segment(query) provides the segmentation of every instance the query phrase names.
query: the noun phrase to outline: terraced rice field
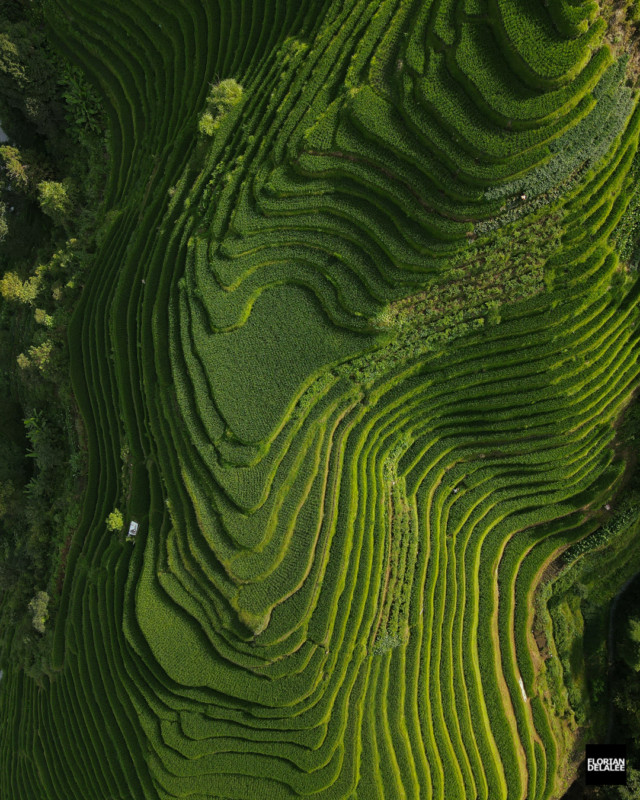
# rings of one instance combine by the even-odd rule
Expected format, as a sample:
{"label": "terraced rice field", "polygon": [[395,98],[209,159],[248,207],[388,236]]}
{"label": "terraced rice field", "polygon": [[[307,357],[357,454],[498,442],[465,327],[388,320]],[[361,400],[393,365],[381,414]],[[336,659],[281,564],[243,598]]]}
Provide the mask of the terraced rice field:
{"label": "terraced rice field", "polygon": [[[46,12],[57,45],[99,89],[108,113],[112,162],[106,201],[112,224],[97,254],[70,331],[74,388],[87,430],[90,464],[82,524],[72,541],[55,632],[55,673],[41,686],[8,669],[1,684],[0,797],[20,800],[137,798],[320,799],[546,800],[558,797],[567,752],[539,683],[541,661],[532,635],[533,597],[544,570],[563,547],[598,527],[599,512],[620,484],[626,463],[614,453],[615,424],[639,384],[637,282],[620,256],[619,224],[634,206],[640,115],[627,57],[616,51],[601,2],[519,0],[50,0]],[[213,136],[197,131],[211,86],[231,78],[243,88],[238,102],[220,115]],[[117,506],[140,524],[135,546],[106,531],[104,518]]]}

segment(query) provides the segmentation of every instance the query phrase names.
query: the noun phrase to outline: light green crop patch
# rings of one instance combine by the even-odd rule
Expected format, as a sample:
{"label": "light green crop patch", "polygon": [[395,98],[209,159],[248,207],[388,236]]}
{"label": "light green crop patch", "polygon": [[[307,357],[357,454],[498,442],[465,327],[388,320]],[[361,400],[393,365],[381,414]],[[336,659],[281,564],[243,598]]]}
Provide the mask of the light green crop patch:
{"label": "light green crop patch", "polygon": [[248,320],[240,327],[227,332],[207,333],[204,322],[196,316],[192,319],[192,336],[210,380],[215,403],[234,435],[245,442],[258,442],[268,436],[293,407],[302,392],[322,369],[347,360],[375,346],[378,337],[341,328],[332,324],[313,293],[301,286],[283,285],[262,292],[255,302]]}

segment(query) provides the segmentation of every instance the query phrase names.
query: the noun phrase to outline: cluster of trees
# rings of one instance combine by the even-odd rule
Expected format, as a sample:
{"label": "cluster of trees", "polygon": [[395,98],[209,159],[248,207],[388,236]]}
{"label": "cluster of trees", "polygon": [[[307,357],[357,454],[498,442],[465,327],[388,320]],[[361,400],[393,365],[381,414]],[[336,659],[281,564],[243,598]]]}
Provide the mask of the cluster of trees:
{"label": "cluster of trees", "polygon": [[618,786],[592,788],[585,796],[589,800],[636,800],[640,795],[640,599],[640,576],[638,576],[621,598],[616,615],[616,659],[610,687],[613,704],[613,742],[618,743],[627,743],[627,786]]}
{"label": "cluster of trees", "polygon": [[[51,172],[36,152],[27,150],[23,154],[15,145],[0,145],[0,170],[2,170],[2,182],[1,186],[5,199],[2,203],[3,224],[0,228],[0,240],[5,238],[9,229],[7,218],[7,207],[10,202],[14,203],[22,199],[36,201],[41,209],[56,224],[64,226],[72,210],[72,183],[67,179],[62,181],[46,180]],[[15,210],[15,205],[11,205],[11,209]]]}
{"label": "cluster of trees", "polygon": [[66,62],[54,49],[48,40],[41,2],[6,1],[0,10],[0,121],[11,142],[0,147],[0,241],[8,236],[19,209],[34,217],[34,207],[43,212],[55,226],[67,227],[72,213],[81,211],[88,189],[95,201],[101,177],[88,175],[88,164],[97,161],[97,150],[104,150],[104,118],[97,92],[85,80],[80,69]]}
{"label": "cluster of trees", "polygon": [[38,3],[29,6],[10,2],[3,5],[0,20],[0,92],[3,126],[6,130],[19,121],[24,120],[32,132],[31,140],[38,136],[55,143],[65,120],[65,110],[58,84],[59,75],[54,54],[47,40]]}
{"label": "cluster of trees", "polygon": [[[640,673],[640,606],[635,614],[626,618],[620,649],[620,653],[623,660],[627,667],[637,673]],[[637,680],[640,682],[640,675]]]}
{"label": "cluster of trees", "polygon": [[82,457],[68,367],[66,327],[93,252],[99,224],[100,203],[108,162],[108,147],[102,109],[96,92],[84,79],[80,70],[64,61],[49,42],[40,0],[5,0],[0,6],[0,120],[9,140],[0,146],[0,409],[3,421],[3,435],[0,439],[0,595],[6,599],[0,621],[0,640],[5,626],[15,629],[13,658],[38,674],[49,635],[47,617],[55,617],[62,545],[72,533],[80,516]]}
{"label": "cluster of trees", "polygon": [[614,639],[616,657],[611,683],[614,719],[612,728],[615,732],[613,740],[617,742],[627,742],[627,786],[614,789],[603,790],[595,796],[609,800],[636,800],[640,795],[640,576],[637,576],[621,597],[616,612]]}

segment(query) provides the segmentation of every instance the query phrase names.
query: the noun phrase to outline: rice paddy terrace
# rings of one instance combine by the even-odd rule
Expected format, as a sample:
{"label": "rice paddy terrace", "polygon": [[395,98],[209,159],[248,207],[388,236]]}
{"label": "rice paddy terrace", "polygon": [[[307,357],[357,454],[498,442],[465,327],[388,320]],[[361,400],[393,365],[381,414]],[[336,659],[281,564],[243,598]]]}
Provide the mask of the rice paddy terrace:
{"label": "rice paddy terrace", "polygon": [[[112,162],[105,203],[111,220],[69,331],[74,388],[87,431],[90,465],[82,523],[71,544],[55,631],[54,669],[42,686],[8,668],[0,685],[0,797],[21,800],[168,798],[391,800],[398,798],[546,800],[559,797],[567,749],[538,678],[543,667],[532,633],[533,597],[544,571],[561,550],[598,527],[602,509],[621,484],[626,465],[615,446],[615,425],[639,384],[637,282],[627,263],[635,192],[640,121],[631,60],[617,46],[605,4],[589,0],[165,0],[49,0],[47,14],[55,43],[99,89],[108,114]],[[104,518],[117,506],[140,524],[135,547],[105,530]]]}

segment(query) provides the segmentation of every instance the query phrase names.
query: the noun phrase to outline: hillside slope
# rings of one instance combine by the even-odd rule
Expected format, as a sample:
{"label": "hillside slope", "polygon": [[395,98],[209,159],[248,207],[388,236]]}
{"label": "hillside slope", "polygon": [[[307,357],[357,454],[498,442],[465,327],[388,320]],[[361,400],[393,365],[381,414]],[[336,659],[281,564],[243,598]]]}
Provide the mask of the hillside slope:
{"label": "hillside slope", "polygon": [[[69,327],[73,388],[87,432],[89,465],[82,520],[72,540],[55,628],[51,671],[40,684],[7,667],[0,688],[0,796],[15,798],[235,798],[550,800],[562,795],[571,736],[555,716],[532,626],[534,595],[544,571],[563,549],[598,528],[624,477],[628,454],[615,447],[617,422],[638,387],[638,283],[627,254],[634,237],[640,121],[632,62],[618,52],[604,3],[524,0],[104,0],[49,0],[45,11],[53,43],[83,70],[102,98],[109,122],[111,165],[104,203],[110,221]],[[135,545],[104,527],[114,507],[139,524]]]}

